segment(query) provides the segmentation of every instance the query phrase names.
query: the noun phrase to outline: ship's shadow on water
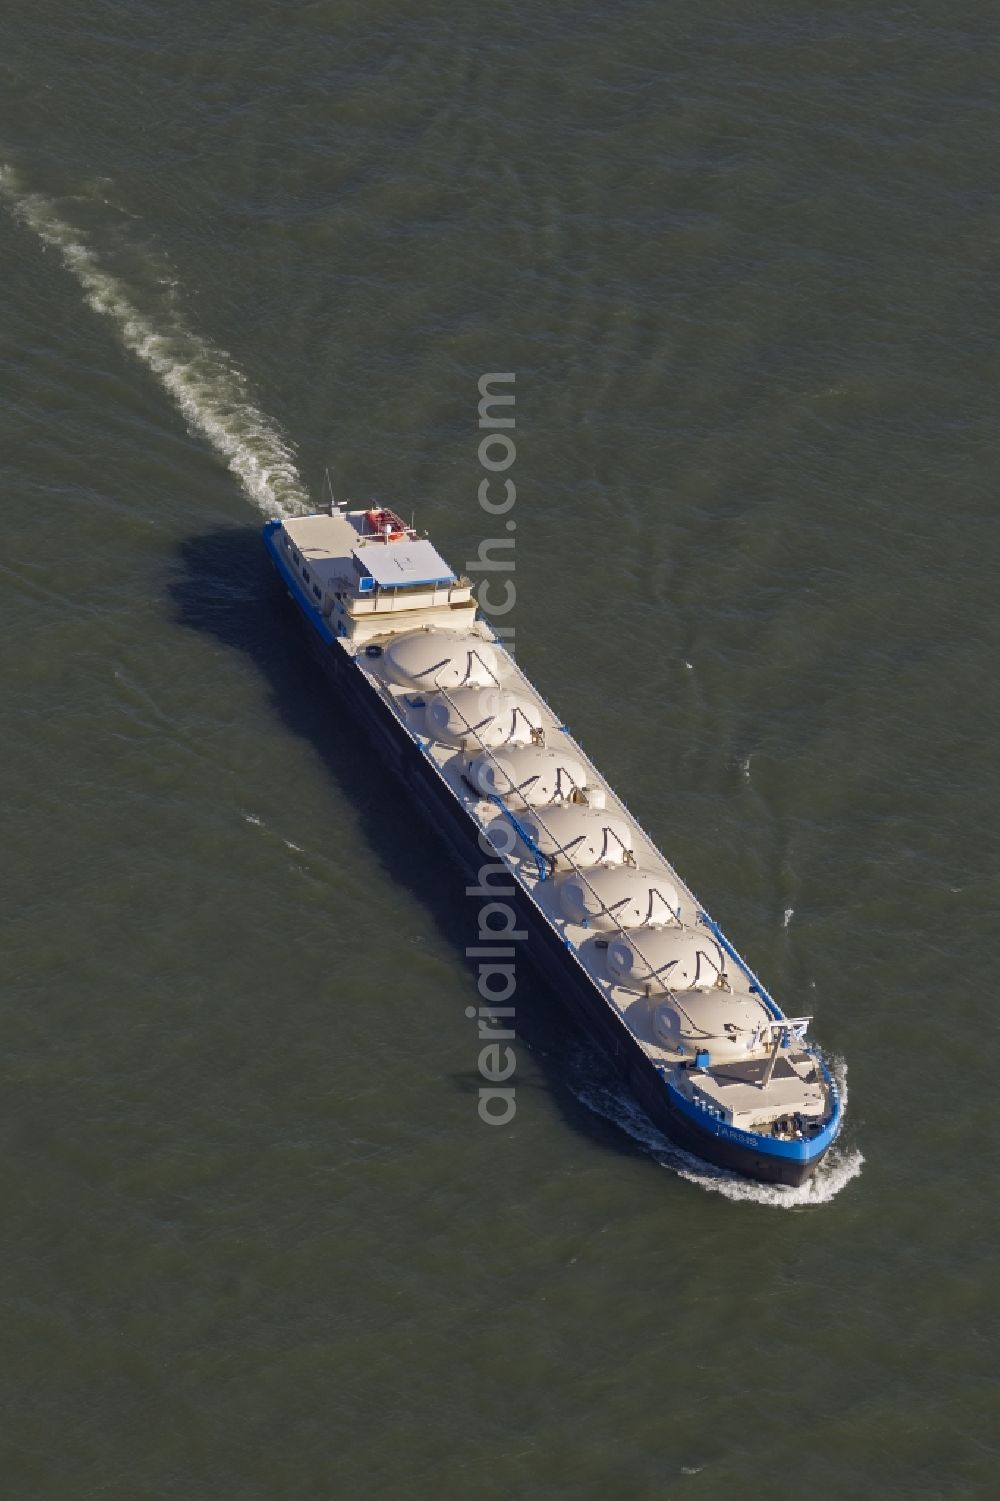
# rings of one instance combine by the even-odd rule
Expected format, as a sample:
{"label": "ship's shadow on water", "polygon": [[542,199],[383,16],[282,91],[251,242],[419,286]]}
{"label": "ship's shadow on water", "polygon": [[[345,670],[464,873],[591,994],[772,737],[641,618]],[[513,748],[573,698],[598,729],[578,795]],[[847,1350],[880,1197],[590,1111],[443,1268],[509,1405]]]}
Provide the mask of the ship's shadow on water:
{"label": "ship's shadow on water", "polygon": [[[178,622],[248,656],[269,687],[273,710],[290,732],[309,741],[334,780],[363,811],[363,831],[388,880],[403,886],[419,900],[469,971],[469,1005],[477,1002],[475,966],[464,955],[477,938],[477,910],[465,896],[465,878],[451,854],[427,833],[428,824],[420,810],[408,808],[405,787],[386,772],[360,727],[339,717],[336,694],[308,649],[306,629],[280,587],[255,528],[229,528],[186,539],[179,546],[169,592]],[[592,1090],[615,1091],[621,1089],[607,1064],[575,1026],[568,1011],[528,963],[517,974],[517,1043],[528,1048],[547,1085],[550,1096],[571,1126],[603,1148],[632,1156],[649,1154],[647,1148],[583,1102]],[[477,1070],[452,1077],[456,1088],[475,1094],[482,1082]]]}

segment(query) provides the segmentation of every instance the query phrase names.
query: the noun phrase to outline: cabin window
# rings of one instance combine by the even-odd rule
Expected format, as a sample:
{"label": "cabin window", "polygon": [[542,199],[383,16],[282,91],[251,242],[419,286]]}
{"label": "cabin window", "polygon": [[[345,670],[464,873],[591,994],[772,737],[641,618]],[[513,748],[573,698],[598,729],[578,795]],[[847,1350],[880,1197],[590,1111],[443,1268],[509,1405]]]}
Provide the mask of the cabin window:
{"label": "cabin window", "polygon": [[313,585],[312,592],[316,599],[319,600],[321,599],[321,592],[318,586]]}
{"label": "cabin window", "polygon": [[307,584],[311,582],[311,576],[306,568],[303,566],[301,570],[303,577]]}

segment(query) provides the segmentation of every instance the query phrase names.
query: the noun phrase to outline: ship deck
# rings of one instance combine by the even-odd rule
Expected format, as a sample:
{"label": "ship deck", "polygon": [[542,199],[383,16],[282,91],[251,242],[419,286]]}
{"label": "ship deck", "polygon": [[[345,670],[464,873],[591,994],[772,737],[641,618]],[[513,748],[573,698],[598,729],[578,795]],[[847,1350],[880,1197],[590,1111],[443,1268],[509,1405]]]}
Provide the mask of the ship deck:
{"label": "ship deck", "polygon": [[[396,721],[402,734],[418,747],[450,798],[468,815],[473,829],[483,836],[501,817],[518,830],[520,814],[543,827],[551,806],[522,806],[516,797],[485,796],[469,777],[470,757],[477,753],[494,762],[497,756],[459,714],[470,735],[444,735],[428,719],[428,703],[441,697],[453,703],[438,677],[429,673],[421,690],[412,679],[401,685],[390,655],[392,647],[412,625],[400,617],[401,598],[385,611],[360,618],[357,612],[375,601],[351,602],[343,591],[365,572],[372,545],[381,553],[380,541],[365,533],[364,513],[339,512],[284,521],[297,589],[307,588],[323,606],[306,600],[332,651],[345,653]],[[610,1010],[649,1063],[693,1102],[751,1133],[792,1112],[818,1117],[826,1113],[824,1084],[813,1056],[803,1046],[774,1049],[766,1033],[737,1069],[715,1057],[709,1066],[692,1069],[683,1045],[671,1050],[656,1034],[655,1003],[663,998],[664,987],[619,983],[608,969],[607,950],[617,924],[575,920],[566,913],[561,880],[553,878],[550,864],[520,838],[510,850],[495,853],[594,992]],[[727,977],[738,989],[757,992],[773,1019],[783,1015],[705,912],[695,893],[635,818],[581,746],[467,598],[468,581],[446,577],[420,580],[418,587],[436,590],[412,623],[434,632],[453,630],[482,643],[483,658],[496,654],[493,686],[530,703],[538,743],[582,769],[584,797],[627,828],[633,845],[628,864],[676,892],[678,927],[691,932],[704,923],[728,956]],[[460,590],[462,620],[450,618],[454,589]],[[578,870],[571,858],[561,869],[577,871],[585,887],[594,869]]]}

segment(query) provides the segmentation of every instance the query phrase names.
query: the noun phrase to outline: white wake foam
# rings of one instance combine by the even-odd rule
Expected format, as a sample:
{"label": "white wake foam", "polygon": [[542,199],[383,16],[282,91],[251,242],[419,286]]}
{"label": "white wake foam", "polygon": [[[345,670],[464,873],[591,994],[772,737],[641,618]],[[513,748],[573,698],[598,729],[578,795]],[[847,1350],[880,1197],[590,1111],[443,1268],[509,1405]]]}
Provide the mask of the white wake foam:
{"label": "white wake foam", "polygon": [[85,241],[82,233],[61,216],[54,201],[23,188],[12,168],[0,163],[0,197],[6,200],[15,218],[33,231],[44,244],[55,249],[80,286],[90,307],[110,320],[124,346],[155,374],[184,416],[191,430],[205,437],[240,481],[247,496],[268,516],[290,515],[313,509],[295,464],[292,450],[271,420],[248,398],[246,381],[229,356],[189,329],[173,310],[157,323],[138,308],[127,286],[104,266],[98,254]]}
{"label": "white wake foam", "polygon": [[[687,1181],[732,1200],[785,1209],[793,1209],[828,1203],[861,1172],[864,1157],[856,1148],[832,1147],[810,1178],[798,1187],[762,1184],[715,1167],[680,1149],[656,1128],[623,1087],[610,1080],[586,1080],[573,1088],[577,1098],[589,1109],[607,1119],[626,1133],[662,1166]],[[829,1065],[841,1091],[843,1106],[847,1101],[847,1068],[844,1060],[837,1060]]]}

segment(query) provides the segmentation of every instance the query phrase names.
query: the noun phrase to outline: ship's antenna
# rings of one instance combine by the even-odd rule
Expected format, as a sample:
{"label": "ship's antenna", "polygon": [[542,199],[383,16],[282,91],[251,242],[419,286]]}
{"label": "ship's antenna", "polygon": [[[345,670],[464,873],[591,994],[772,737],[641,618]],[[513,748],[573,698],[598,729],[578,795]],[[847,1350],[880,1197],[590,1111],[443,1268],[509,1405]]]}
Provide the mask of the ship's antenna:
{"label": "ship's antenna", "polygon": [[328,514],[333,515],[336,504],[332,479],[329,466],[325,466],[324,495],[328,492],[329,497],[328,502]]}

